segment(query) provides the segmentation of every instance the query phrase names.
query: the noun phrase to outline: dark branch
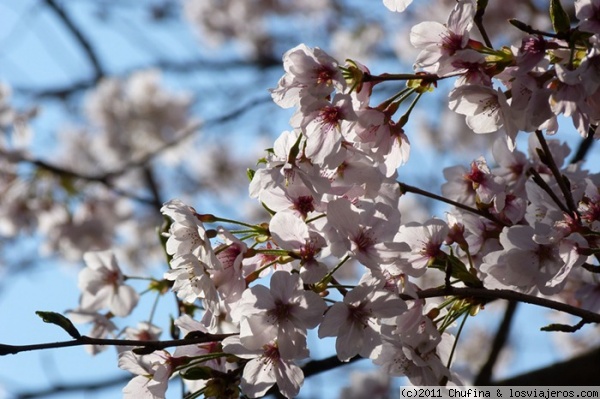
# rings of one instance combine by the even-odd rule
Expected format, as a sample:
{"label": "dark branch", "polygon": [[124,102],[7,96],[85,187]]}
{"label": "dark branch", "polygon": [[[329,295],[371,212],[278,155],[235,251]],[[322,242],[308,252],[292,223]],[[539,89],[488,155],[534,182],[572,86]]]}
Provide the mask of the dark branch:
{"label": "dark branch", "polygon": [[[125,77],[135,71],[153,68],[160,68],[161,70],[176,73],[196,73],[200,70],[221,71],[225,70],[249,68],[253,67],[268,68],[275,66],[281,66],[281,60],[277,61],[273,60],[262,62],[258,64],[252,61],[236,60],[213,61],[204,59],[192,59],[194,60],[174,61],[161,60],[150,64],[132,67],[118,74]],[[47,98],[56,98],[65,99],[87,89],[94,87],[98,80],[94,78],[92,79],[82,79],[71,84],[57,87],[49,87],[44,89],[40,89],[29,87],[15,87],[14,90],[21,93],[32,96],[38,99]]]}
{"label": "dark branch", "polygon": [[115,377],[103,380],[83,382],[68,384],[58,384],[46,389],[18,393],[13,397],[16,399],[30,399],[56,395],[61,393],[76,392],[87,392],[85,391],[94,392],[104,389],[111,388],[115,386],[125,386],[131,379],[131,375],[127,374],[121,377]]}
{"label": "dark branch", "polygon": [[[364,358],[357,356],[354,357],[347,362],[340,361],[336,355],[330,357],[318,360],[314,360],[307,363],[302,367],[305,379],[317,374],[331,370],[341,366],[347,365],[355,362],[359,360],[364,360]],[[276,384],[267,392],[266,396],[267,395],[273,395],[276,397],[282,396],[279,391]]]}
{"label": "dark branch", "polygon": [[594,386],[598,385],[598,366],[600,363],[600,347],[575,358],[527,373],[522,374],[514,377],[494,382],[489,385],[514,386]]}
{"label": "dark branch", "polygon": [[542,132],[537,129],[535,133],[542,148],[543,152],[545,156],[542,160],[551,170],[560,188],[567,205],[568,209],[571,214],[575,213],[577,210],[571,191],[568,186],[565,177],[561,173],[558,167],[555,162],[551,152]]}
{"label": "dark branch", "polygon": [[63,8],[57,4],[55,0],[44,0],[48,6],[57,16],[60,19],[67,29],[72,34],[83,50],[83,51],[88,58],[94,71],[94,77],[92,81],[94,84],[100,80],[105,74],[105,73],[97,56],[90,43]]}
{"label": "dark branch", "polygon": [[[472,298],[481,300],[485,303],[497,299],[503,299],[511,301],[516,301],[531,304],[566,313],[582,318],[587,323],[600,323],[600,314],[563,303],[544,298],[521,293],[505,289],[497,289],[475,288],[468,287],[462,288],[448,287],[437,288],[422,290],[417,293],[419,298],[427,298],[451,296],[466,298]],[[402,296],[406,300],[415,299],[408,296]]]}
{"label": "dark branch", "polygon": [[595,133],[598,125],[590,125],[587,136],[581,141],[580,145],[570,163],[574,164],[584,160],[587,154],[595,141]]}
{"label": "dark branch", "polygon": [[211,342],[220,341],[233,334],[206,334],[202,333],[195,337],[182,339],[159,341],[149,341],[131,340],[109,339],[94,338],[83,336],[74,340],[40,344],[26,345],[12,345],[0,344],[0,356],[15,354],[22,352],[50,349],[79,346],[91,345],[130,346],[152,350],[159,350],[171,347],[190,345]]}
{"label": "dark branch", "polygon": [[474,18],[474,22],[483,38],[485,45],[490,48],[493,48],[493,46],[485,28],[483,23],[483,19],[488,1],[486,0],[477,0],[477,9]]}
{"label": "dark branch", "polygon": [[268,95],[251,100],[224,114],[214,118],[208,119],[202,123],[193,123],[174,135],[178,138],[165,143],[156,149],[138,158],[125,163],[121,168],[99,174],[91,175],[78,172],[56,165],[47,162],[43,160],[23,157],[22,162],[27,162],[39,168],[52,173],[57,176],[93,182],[102,184],[119,195],[125,197],[130,198],[144,204],[151,205],[159,209],[162,204],[158,192],[151,188],[152,194],[152,198],[140,197],[133,193],[121,189],[115,186],[113,182],[114,179],[134,169],[140,168],[144,168],[156,157],[169,148],[176,146],[196,132],[202,127],[207,127],[214,126],[234,120],[259,105],[267,103],[272,100]]}
{"label": "dark branch", "polygon": [[498,219],[493,215],[486,211],[477,209],[469,206],[449,199],[416,187],[400,182],[398,182],[400,189],[402,194],[409,192],[420,195],[451,205],[468,212],[476,214],[502,226],[507,226],[507,224]]}
{"label": "dark branch", "polygon": [[486,362],[481,369],[475,380],[474,385],[480,386],[487,385],[491,385],[493,369],[499,357],[501,351],[507,343],[511,327],[511,325],[515,315],[518,303],[513,301],[508,301],[506,309],[502,321],[495,336],[490,353]]}
{"label": "dark branch", "polygon": [[[422,299],[427,298],[452,296],[482,300],[483,303],[498,299],[527,303],[559,311],[580,317],[584,323],[600,323],[600,314],[559,302],[543,298],[504,289],[499,289],[442,287],[418,291],[418,297]],[[221,340],[232,334],[202,334],[198,337],[179,340],[155,341],[146,341],[92,338],[84,336],[74,340],[40,344],[15,346],[0,344],[0,355],[15,354],[20,352],[56,348],[89,345],[134,346],[155,350],[163,349],[168,347],[210,342]],[[404,300],[412,300],[416,299],[406,295],[401,295]]]}

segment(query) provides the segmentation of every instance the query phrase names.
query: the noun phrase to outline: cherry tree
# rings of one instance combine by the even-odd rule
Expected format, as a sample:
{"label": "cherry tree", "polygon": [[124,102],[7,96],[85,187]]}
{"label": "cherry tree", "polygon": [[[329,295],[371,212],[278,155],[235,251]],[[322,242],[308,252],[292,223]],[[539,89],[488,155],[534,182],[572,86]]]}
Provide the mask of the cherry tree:
{"label": "cherry tree", "polygon": [[[584,165],[600,119],[600,2],[593,0],[526,2],[469,0],[435,1],[425,5],[385,0],[377,5],[389,20],[411,21],[411,28],[398,34],[396,63],[370,60],[368,50],[392,32],[370,26],[361,27],[351,39],[342,20],[365,8],[331,1],[184,1],[183,12],[189,24],[214,45],[235,40],[244,64],[278,71],[267,96],[289,120],[240,175],[246,182],[230,181],[257,140],[230,138],[210,156],[194,134],[212,124],[224,124],[246,111],[268,119],[260,101],[243,103],[229,98],[227,111],[209,121],[193,115],[194,93],[164,89],[158,69],[133,72],[125,80],[109,76],[64,7],[52,0],[44,1],[71,32],[89,57],[95,75],[89,81],[66,89],[34,93],[37,100],[44,96],[76,96],[82,85],[91,89],[82,108],[87,123],[61,131],[57,150],[63,162],[50,162],[39,155],[31,137],[38,109],[10,103],[10,86],[2,87],[3,167],[2,233],[10,243],[28,234],[44,254],[84,264],[78,275],[79,300],[66,312],[43,309],[37,312],[43,321],[59,326],[71,339],[59,342],[20,345],[0,343],[0,355],[82,345],[92,355],[115,347],[115,366],[132,374],[123,385],[124,398],[164,398],[179,380],[186,398],[297,397],[309,377],[365,358],[380,375],[361,377],[360,398],[388,389],[393,377],[404,377],[412,385],[524,384],[522,379],[499,381],[492,373],[506,340],[517,302],[550,309],[556,321],[541,328],[549,334],[566,337],[600,322],[598,294],[599,175]],[[492,338],[489,358],[478,371],[460,367],[461,355],[467,357],[474,340],[467,340],[463,329],[502,301],[508,303],[496,335]],[[302,40],[280,50],[280,25],[297,14],[335,20],[326,33],[342,42],[329,51]],[[431,139],[430,148],[450,152],[453,165],[434,171],[444,178],[436,188],[407,183],[405,174],[424,142],[422,135]],[[152,324],[156,307],[134,327],[129,317],[148,292],[177,306],[167,326]],[[525,377],[530,384],[595,384],[589,373],[542,372]],[[315,358],[313,340],[331,337],[333,357]],[[436,100],[441,107],[437,124],[418,122]],[[176,4],[151,7],[155,19],[168,19]],[[437,204],[416,218],[417,197]],[[592,352],[565,364],[571,371],[593,358]],[[246,199],[227,202],[235,193],[230,186],[243,186]],[[580,138],[577,151],[560,138],[567,134]],[[232,152],[232,142],[246,148],[243,155]],[[216,198],[215,205],[199,198],[207,194]],[[121,261],[134,266],[125,272]],[[236,211],[226,214],[227,203]]]}

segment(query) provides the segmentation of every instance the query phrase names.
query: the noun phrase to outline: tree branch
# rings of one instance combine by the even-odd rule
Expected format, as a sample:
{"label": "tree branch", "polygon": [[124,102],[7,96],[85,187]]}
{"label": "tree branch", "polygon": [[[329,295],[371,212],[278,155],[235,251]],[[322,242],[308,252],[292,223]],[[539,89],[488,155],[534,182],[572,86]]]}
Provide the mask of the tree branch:
{"label": "tree branch", "polygon": [[493,382],[489,385],[511,386],[594,386],[598,385],[598,366],[600,363],[600,348],[596,348],[587,353],[571,359],[513,377]]}
{"label": "tree branch", "polygon": [[[268,68],[275,66],[281,67],[281,60],[267,62],[258,64],[250,61],[236,60],[213,61],[204,59],[191,59],[193,60],[177,61],[160,60],[153,63],[135,66],[119,73],[120,76],[126,76],[135,71],[153,68],[158,68],[164,71],[169,71],[175,73],[197,73],[199,69],[218,71],[253,67]],[[36,99],[49,98],[57,98],[64,99],[95,86],[97,82],[96,78],[90,79],[82,79],[68,85],[39,89],[28,87],[14,87],[15,91],[35,97]]]}
{"label": "tree branch", "polygon": [[0,356],[30,351],[89,345],[129,346],[141,348],[145,348],[152,351],[164,349],[168,347],[172,347],[189,345],[220,341],[232,335],[233,334],[208,334],[197,332],[198,335],[191,338],[177,339],[173,340],[157,341],[127,340],[94,338],[83,336],[73,340],[39,344],[27,345],[12,345],[0,344]]}
{"label": "tree branch", "polygon": [[499,357],[501,351],[507,343],[511,327],[511,325],[515,315],[518,303],[510,300],[507,304],[503,318],[494,338],[491,349],[486,362],[480,370],[479,373],[475,379],[474,384],[478,386],[491,385],[491,381],[494,367]]}
{"label": "tree branch", "polygon": [[57,16],[65,26],[67,29],[74,37],[81,47],[83,51],[89,60],[94,71],[94,76],[92,81],[95,85],[105,74],[100,62],[91,44],[74,23],[70,17],[62,7],[57,4],[55,0],[44,0],[47,5]]}
{"label": "tree branch", "polygon": [[[600,314],[559,302],[543,298],[504,289],[496,289],[474,288],[469,287],[461,288],[447,286],[442,288],[436,288],[419,291],[417,294],[420,299],[439,297],[453,296],[465,298],[484,299],[484,303],[490,300],[502,299],[527,303],[559,311],[580,317],[584,323],[600,323]],[[0,355],[15,354],[26,351],[40,350],[67,347],[89,345],[134,346],[146,348],[150,350],[159,350],[168,347],[219,341],[232,334],[207,334],[201,333],[199,337],[162,341],[148,341],[90,338],[85,336],[69,341],[17,346],[0,344]],[[414,300],[415,298],[405,295],[400,296],[406,300]]]}
{"label": "tree branch", "polygon": [[477,209],[469,206],[449,199],[427,191],[421,189],[401,182],[398,182],[400,189],[402,194],[409,192],[424,196],[456,207],[465,211],[476,214],[502,226],[507,226],[507,224],[498,219],[493,215],[486,211]]}
{"label": "tree branch", "polygon": [[[503,299],[511,301],[516,301],[531,304],[567,313],[581,318],[587,323],[600,323],[600,314],[552,300],[505,289],[497,289],[475,288],[468,287],[462,288],[448,287],[438,288],[428,289],[417,292],[418,297],[422,299],[427,298],[450,296],[466,298],[484,299],[486,301],[497,299]],[[403,299],[408,300],[415,299],[406,295],[402,295]]]}
{"label": "tree branch", "polygon": [[584,160],[585,157],[591,148],[595,140],[595,133],[597,129],[597,125],[590,125],[587,136],[582,140],[574,156],[570,161],[571,164],[574,164]]}
{"label": "tree branch", "polygon": [[563,176],[555,162],[551,152],[542,132],[540,130],[536,130],[535,133],[542,148],[544,155],[542,161],[550,168],[566,202],[566,204],[571,215],[575,214],[577,210],[570,188],[567,185],[566,178]]}
{"label": "tree branch", "polygon": [[[340,361],[336,355],[323,359],[310,361],[302,367],[303,373],[305,378],[307,378],[317,374],[331,370],[341,366],[347,365],[355,362],[359,360],[363,360],[366,359],[359,356],[352,357],[348,362],[344,362]],[[277,397],[281,395],[277,385],[274,385],[267,393],[266,395],[273,395]]]}
{"label": "tree branch", "polygon": [[14,394],[14,399],[30,399],[55,395],[61,393],[87,391],[91,392],[109,388],[116,386],[125,386],[131,379],[131,375],[127,374],[123,376],[110,378],[104,380],[80,382],[69,384],[60,384],[54,385],[48,388],[35,391],[27,391]]}

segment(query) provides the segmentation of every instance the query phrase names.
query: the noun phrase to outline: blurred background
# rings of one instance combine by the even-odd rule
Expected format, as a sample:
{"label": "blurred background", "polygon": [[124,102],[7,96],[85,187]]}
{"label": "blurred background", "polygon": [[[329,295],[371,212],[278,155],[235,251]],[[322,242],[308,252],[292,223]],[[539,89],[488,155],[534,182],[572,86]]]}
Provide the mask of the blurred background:
{"label": "blurred background", "polygon": [[[166,265],[155,229],[163,222],[159,210],[163,202],[178,197],[201,212],[252,222],[266,220],[259,204],[248,198],[246,168],[252,168],[281,132],[289,128],[288,121],[293,111],[276,107],[268,92],[283,74],[282,53],[301,43],[322,48],[342,62],[349,58],[367,65],[373,73],[410,73],[416,52],[407,39],[412,25],[425,20],[445,22],[455,0],[416,2],[403,14],[391,13],[377,0],[127,0],[0,0],[0,281],[0,344],[27,344],[68,340],[63,331],[42,322],[35,314],[36,310],[63,312],[78,307],[77,277],[85,251],[112,248],[127,275],[161,277]],[[0,356],[0,398],[117,398],[130,376],[117,368],[114,348],[91,358],[82,347]],[[490,144],[498,135],[474,135],[467,130],[463,118],[450,112],[444,100],[453,83],[443,81],[434,94],[419,104],[406,131],[412,146],[410,162],[399,171],[399,180],[440,194],[444,166],[467,165],[479,155],[489,155]],[[547,311],[521,306],[514,317],[499,359],[495,360],[494,378],[501,379],[556,362],[598,344],[598,336],[591,327],[568,337],[539,332],[539,328],[549,323]],[[367,376],[373,371],[367,359],[306,380],[301,398],[360,397],[361,387],[382,385],[381,398],[397,396],[386,378]],[[507,306],[498,302],[491,304],[469,324],[458,346],[457,367],[468,381],[479,375]],[[520,33],[505,23],[510,16],[543,28],[546,18],[545,1],[491,0],[485,22],[495,45],[519,45]],[[444,215],[444,206],[409,194],[402,199],[404,222]],[[147,319],[155,298],[147,293],[132,316],[119,320],[119,328],[132,327]],[[176,307],[166,300],[159,303],[153,323],[166,329]],[[332,355],[332,341],[312,339],[311,354],[314,359]],[[400,82],[382,85],[374,97],[383,99],[403,86]],[[576,148],[580,139],[571,130],[560,136]],[[181,397],[181,390],[175,381],[167,397]],[[519,146],[526,152],[526,137]]]}

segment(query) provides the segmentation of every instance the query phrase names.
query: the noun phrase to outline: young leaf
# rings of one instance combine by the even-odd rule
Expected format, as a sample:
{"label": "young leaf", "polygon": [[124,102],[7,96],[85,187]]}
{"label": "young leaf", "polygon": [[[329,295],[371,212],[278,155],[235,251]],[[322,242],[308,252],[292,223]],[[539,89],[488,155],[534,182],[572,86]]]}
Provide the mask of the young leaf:
{"label": "young leaf", "polygon": [[41,317],[43,321],[47,323],[51,323],[57,325],[67,332],[69,335],[75,339],[81,338],[81,335],[70,320],[64,316],[56,312],[38,311],[34,312],[40,317]]}
{"label": "young leaf", "polygon": [[568,15],[563,8],[559,0],[551,0],[550,5],[550,14],[551,22],[555,32],[564,34],[569,32],[570,28],[570,20]]}

